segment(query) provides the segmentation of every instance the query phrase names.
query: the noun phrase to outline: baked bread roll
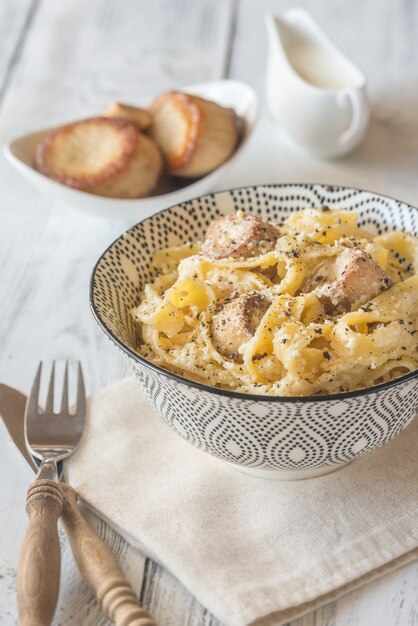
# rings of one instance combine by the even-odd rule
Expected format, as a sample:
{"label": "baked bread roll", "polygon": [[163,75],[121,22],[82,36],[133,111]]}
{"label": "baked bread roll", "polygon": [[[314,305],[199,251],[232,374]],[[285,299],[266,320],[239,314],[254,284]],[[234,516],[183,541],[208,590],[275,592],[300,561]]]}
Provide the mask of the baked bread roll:
{"label": "baked bread roll", "polygon": [[166,159],[168,171],[171,175],[179,177],[199,177],[207,174],[226,161],[235,150],[239,137],[237,117],[234,111],[223,107],[211,101],[192,95],[176,91],[172,91],[163,94],[154,101],[150,108],[153,118],[153,122],[149,132],[161,149]]}
{"label": "baked bread roll", "polygon": [[104,117],[125,119],[135,125],[140,130],[145,130],[151,126],[152,122],[152,117],[149,111],[141,108],[116,102],[112,102],[106,109],[103,115]]}
{"label": "baked bread roll", "polygon": [[155,187],[162,169],[162,157],[159,150],[152,140],[141,133],[130,123],[121,119],[111,119],[103,117],[97,117],[76,122],[62,127],[53,132],[37,145],[35,156],[35,165],[39,171],[51,178],[68,186],[99,195],[120,198],[135,198],[149,195]]}

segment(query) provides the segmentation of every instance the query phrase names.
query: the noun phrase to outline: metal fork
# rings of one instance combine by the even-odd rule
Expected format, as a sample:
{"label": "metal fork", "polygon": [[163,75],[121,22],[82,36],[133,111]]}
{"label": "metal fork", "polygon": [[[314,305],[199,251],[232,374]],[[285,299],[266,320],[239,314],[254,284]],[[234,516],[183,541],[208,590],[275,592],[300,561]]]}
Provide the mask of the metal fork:
{"label": "metal fork", "polygon": [[58,480],[57,463],[70,456],[76,449],[80,441],[85,421],[86,403],[83,375],[80,363],[78,365],[76,406],[74,412],[70,413],[68,402],[69,391],[68,370],[68,361],[65,366],[61,407],[58,413],[54,413],[55,362],[53,362],[44,412],[39,409],[39,397],[42,369],[42,363],[40,363],[26,407],[25,418],[25,435],[28,448],[32,455],[42,460],[36,479],[30,486],[27,493],[26,509],[29,521],[20,555],[17,583],[17,595],[20,620],[20,626],[48,626],[52,621],[57,602],[60,579],[60,547],[57,526],[57,522],[63,510],[63,490]]}

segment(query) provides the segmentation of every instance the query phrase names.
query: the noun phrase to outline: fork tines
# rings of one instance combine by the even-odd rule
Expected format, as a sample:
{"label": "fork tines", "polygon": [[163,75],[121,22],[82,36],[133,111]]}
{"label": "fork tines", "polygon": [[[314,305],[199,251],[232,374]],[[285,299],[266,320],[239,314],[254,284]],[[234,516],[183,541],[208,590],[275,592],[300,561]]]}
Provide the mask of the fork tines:
{"label": "fork tines", "polygon": [[[44,411],[40,411],[39,407],[40,405],[39,400],[43,364],[42,360],[39,364],[31,391],[28,399],[27,412],[34,414],[54,414],[55,375],[56,361],[54,360],[52,364],[48,387],[46,402]],[[77,391],[75,407],[72,413],[70,413],[69,398],[69,361],[65,363],[60,414],[73,415],[84,414],[85,410],[85,388],[83,374],[80,361],[77,365]]]}

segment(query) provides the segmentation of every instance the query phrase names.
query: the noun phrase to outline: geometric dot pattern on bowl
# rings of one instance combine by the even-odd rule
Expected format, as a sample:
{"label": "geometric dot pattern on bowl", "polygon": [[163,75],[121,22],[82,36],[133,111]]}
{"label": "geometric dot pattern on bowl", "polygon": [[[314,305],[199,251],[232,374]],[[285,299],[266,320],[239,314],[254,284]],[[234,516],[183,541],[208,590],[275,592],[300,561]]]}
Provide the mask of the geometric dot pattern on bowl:
{"label": "geometric dot pattern on bowl", "polygon": [[99,324],[114,343],[128,358],[141,389],[163,420],[186,441],[222,460],[263,475],[270,471],[273,477],[304,477],[330,471],[390,441],[412,421],[418,409],[418,372],[412,372],[393,381],[360,391],[313,397],[268,397],[249,395],[213,388],[186,380],[148,362],[135,353],[135,331],[128,311],[138,304],[138,296],[145,283],[153,279],[152,257],[155,250],[189,240],[202,239],[209,224],[217,216],[239,210],[255,214],[274,222],[279,222],[295,211],[324,205],[357,212],[359,225],[376,234],[395,230],[410,231],[418,237],[418,213],[416,209],[391,198],[356,189],[314,184],[281,184],[250,187],[211,194],[168,209],[141,222],[125,233],[104,252],[94,269],[91,286],[91,301],[93,312]]}

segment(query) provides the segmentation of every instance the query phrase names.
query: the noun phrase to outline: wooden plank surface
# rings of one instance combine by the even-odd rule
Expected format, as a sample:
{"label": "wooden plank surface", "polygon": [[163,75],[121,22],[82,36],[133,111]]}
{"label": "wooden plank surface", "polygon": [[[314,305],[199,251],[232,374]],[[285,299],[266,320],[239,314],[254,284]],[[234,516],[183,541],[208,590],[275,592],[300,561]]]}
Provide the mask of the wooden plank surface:
{"label": "wooden plank surface", "polygon": [[[38,127],[47,126],[55,121],[97,114],[114,98],[134,102],[141,97],[175,85],[220,78],[224,69],[228,46],[232,4],[223,0],[202,0],[196,3],[191,0],[117,3],[112,0],[74,0],[60,4],[53,0],[42,0],[22,48],[20,58],[5,96],[1,112],[0,131],[4,138]],[[2,161],[0,165],[0,186],[11,191],[4,196],[0,237],[1,257],[8,260],[0,266],[0,282],[4,296],[0,324],[0,335],[3,339],[3,353],[0,359],[0,380],[27,389],[38,359],[80,357],[85,365],[90,390],[121,377],[126,371],[125,364],[98,330],[89,310],[88,289],[91,270],[99,255],[126,227],[126,223],[74,215],[36,192]]]}
{"label": "wooden plank surface", "polygon": [[[132,100],[169,87],[221,77],[226,72],[255,86],[262,97],[267,45],[262,16],[265,11],[281,11],[295,4],[289,0],[144,0],[120,2],[112,0],[70,0],[4,0],[0,5],[0,85],[4,85],[0,108],[1,139],[58,121],[98,113],[111,99]],[[91,316],[88,303],[88,286],[91,269],[100,252],[125,229],[126,224],[73,214],[31,188],[2,160],[0,164],[0,282],[1,304],[0,327],[0,381],[28,390],[38,359],[82,358],[90,391],[126,374],[125,362],[98,329]],[[288,145],[270,125],[265,112],[250,148],[222,186],[304,179],[372,187],[418,204],[416,173],[418,165],[418,58],[414,36],[418,28],[418,8],[415,2],[370,1],[366,3],[343,0],[300,0],[298,4],[308,9],[368,75],[374,115],[369,136],[358,153],[340,162],[319,162]],[[295,622],[291,626],[418,626],[418,564],[413,564]],[[0,608],[1,624],[7,626],[17,623],[13,600],[15,567],[24,524],[23,501],[30,474],[24,467],[16,468],[13,479],[3,483],[0,504]],[[0,473],[19,463],[0,429]],[[68,593],[80,603],[89,602],[85,588],[80,596],[76,573],[71,569]],[[95,607],[88,603],[85,614],[91,626],[99,624]],[[70,617],[61,611],[56,623],[72,626]],[[166,615],[161,615],[161,626],[175,626]],[[173,580],[168,587],[175,593],[176,586]]]}
{"label": "wooden plank surface", "polygon": [[72,0],[68,2],[41,0],[31,28],[26,37],[19,62],[3,107],[3,123],[6,118],[10,133],[67,119],[100,113],[110,101],[117,99],[134,103],[137,99],[174,86],[219,78],[223,73],[227,51],[232,5],[231,0],[178,0],[174,3],[169,0],[121,2],[110,0]]}
{"label": "wooden plank surface", "polygon": [[19,62],[23,43],[30,28],[36,12],[38,4],[37,0],[15,0],[15,2],[2,2],[0,5],[0,104],[8,88],[9,83],[15,69]]}
{"label": "wooden plank surface", "polygon": [[[226,61],[232,4],[227,0],[179,0],[174,3],[164,0],[125,2],[100,0],[61,2],[42,0],[34,6],[29,0],[24,14],[24,0],[7,0],[0,5],[3,59],[15,57],[0,107],[0,131],[2,142],[9,137],[61,120],[97,114],[114,98],[130,101],[172,86],[220,78]],[[98,329],[89,310],[88,289],[91,270],[99,255],[128,225],[116,219],[109,221],[73,214],[32,189],[2,158],[0,164],[0,282],[1,304],[0,327],[0,381],[28,390],[38,359],[75,358],[83,362],[89,391],[122,377],[128,371],[120,355]],[[18,553],[25,525],[24,502],[30,475],[6,440],[4,429],[0,427],[0,471],[4,475],[13,464],[13,479],[2,484],[0,507],[0,619],[2,626],[17,624],[14,583]],[[86,608],[82,624],[98,625],[100,616],[66,551],[68,587],[63,599],[66,626],[72,626],[71,612]],[[60,607],[57,618],[59,624],[64,613]],[[0,66],[0,84],[6,68]],[[11,43],[6,51],[6,36]]]}

